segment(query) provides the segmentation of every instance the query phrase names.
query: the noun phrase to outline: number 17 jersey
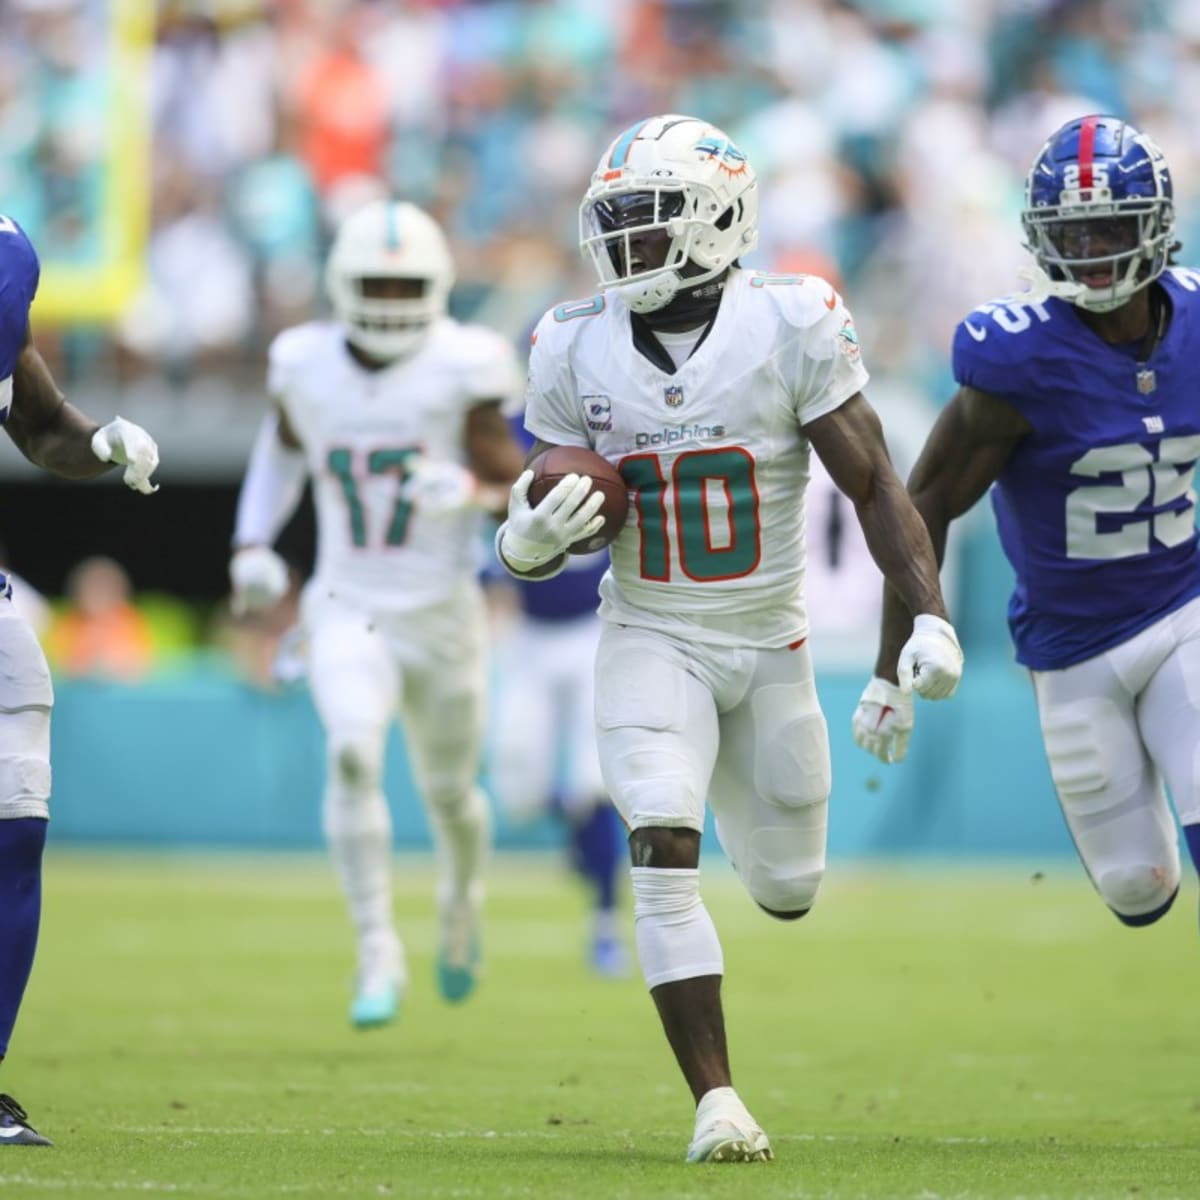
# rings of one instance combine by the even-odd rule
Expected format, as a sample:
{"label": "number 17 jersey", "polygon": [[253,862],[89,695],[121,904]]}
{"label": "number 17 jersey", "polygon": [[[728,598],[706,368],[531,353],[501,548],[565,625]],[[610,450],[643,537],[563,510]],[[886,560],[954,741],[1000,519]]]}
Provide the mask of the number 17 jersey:
{"label": "number 17 jersey", "polygon": [[852,319],[830,284],[815,276],[776,276],[732,269],[713,326],[688,359],[674,371],[665,370],[639,349],[630,311],[618,297],[602,296],[553,309],[539,323],[531,356],[525,425],[545,443],[591,447],[617,468],[629,486],[634,513],[611,548],[612,565],[600,586],[601,617],[617,623],[666,631],[720,645],[774,648],[806,637],[808,627],[802,592],[804,560],[804,490],[808,481],[810,448],[802,427],[839,407],[867,383]]}
{"label": "number 17 jersey", "polygon": [[1172,306],[1168,331],[1144,362],[1142,344],[1110,345],[1094,333],[1071,305],[1054,297],[1041,302],[1018,296],[980,307],[959,324],[954,337],[954,372],[957,382],[1002,399],[1025,416],[1033,430],[1018,444],[991,492],[1002,547],[1017,576],[1008,615],[1018,661],[1035,670],[1060,669],[1093,657],[1126,640],[1200,594],[1200,570],[1193,476],[1200,449],[1200,390],[1195,377],[1200,356],[1200,273],[1175,267],[1158,278]]}

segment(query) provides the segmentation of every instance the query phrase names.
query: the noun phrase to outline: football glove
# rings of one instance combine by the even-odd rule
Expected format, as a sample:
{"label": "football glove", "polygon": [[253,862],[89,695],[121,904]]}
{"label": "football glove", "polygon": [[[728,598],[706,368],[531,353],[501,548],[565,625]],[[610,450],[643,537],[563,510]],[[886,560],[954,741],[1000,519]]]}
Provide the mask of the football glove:
{"label": "football glove", "polygon": [[513,484],[510,494],[507,519],[499,531],[496,544],[502,561],[519,573],[527,573],[564,554],[569,546],[598,532],[605,522],[599,510],[604,501],[604,494],[598,490],[591,493],[591,477],[572,474],[564,476],[534,508],[528,502],[528,491],[535,475],[527,468]]}
{"label": "football glove", "polygon": [[288,564],[271,548],[264,545],[242,547],[231,558],[229,571],[232,590],[232,611],[239,616],[249,611],[272,608],[287,592],[289,580]]}
{"label": "football glove", "polygon": [[897,763],[904,759],[913,727],[914,711],[911,691],[904,691],[899,686],[879,677],[874,677],[865,688],[854,713],[852,724],[854,740],[861,748],[874,755],[886,764]]}
{"label": "football glove", "polygon": [[158,485],[150,483],[150,477],[158,466],[159,454],[156,443],[146,430],[136,424],[118,416],[94,433],[91,440],[91,449],[101,462],[113,462],[125,466],[123,481],[129,487],[144,494],[151,494],[158,490]]}
{"label": "football glove", "polygon": [[957,687],[963,669],[963,654],[953,628],[948,622],[932,614],[919,614],[914,619],[913,632],[902,649],[898,660],[897,669],[900,688],[905,691],[914,690],[925,699],[936,700],[951,697]]}

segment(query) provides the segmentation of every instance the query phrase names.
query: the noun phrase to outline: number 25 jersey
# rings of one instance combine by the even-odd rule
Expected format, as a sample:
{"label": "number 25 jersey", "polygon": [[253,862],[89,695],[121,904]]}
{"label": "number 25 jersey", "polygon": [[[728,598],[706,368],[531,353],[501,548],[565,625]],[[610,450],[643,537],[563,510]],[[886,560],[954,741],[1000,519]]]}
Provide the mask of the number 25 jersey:
{"label": "number 25 jersey", "polygon": [[954,337],[953,369],[957,382],[996,396],[1022,413],[1033,429],[1017,446],[991,493],[1003,550],[1017,575],[1008,615],[1018,661],[1036,670],[1060,669],[1093,657],[1129,638],[1200,593],[1193,472],[1200,452],[1200,392],[1195,369],[1200,359],[1200,273],[1176,267],[1159,278],[1172,306],[1168,330],[1147,361],[1141,362],[1142,344],[1109,345],[1089,329],[1073,306],[1054,297],[1040,302],[1019,295],[980,307],[959,324]]}
{"label": "number 25 jersey", "polygon": [[804,553],[803,493],[807,482],[810,447],[802,426],[836,409],[865,385],[867,378],[851,317],[830,285],[816,276],[772,276],[735,269],[728,276],[719,311],[707,336],[675,372],[663,370],[635,346],[630,311],[619,298],[607,295],[560,306],[544,316],[534,334],[525,416],[526,429],[547,443],[591,447],[617,468],[629,486],[635,512],[611,548],[612,565],[601,585],[601,616],[613,622],[698,636],[713,644],[770,647],[786,645],[808,635],[802,592]]}

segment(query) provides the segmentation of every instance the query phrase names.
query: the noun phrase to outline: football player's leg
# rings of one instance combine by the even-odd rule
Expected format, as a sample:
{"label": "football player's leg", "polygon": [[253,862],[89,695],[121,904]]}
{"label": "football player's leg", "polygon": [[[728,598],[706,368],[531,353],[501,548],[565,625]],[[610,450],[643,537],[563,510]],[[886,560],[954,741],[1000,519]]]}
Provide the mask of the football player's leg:
{"label": "football player's leg", "polygon": [[1178,642],[1143,690],[1138,702],[1137,717],[1143,740],[1164,778],[1184,831],[1186,843],[1195,867],[1200,872],[1200,604],[1192,603],[1170,618],[1178,631]]}
{"label": "football player's leg", "polygon": [[1065,819],[1079,855],[1097,891],[1116,916],[1128,926],[1142,926],[1156,921],[1168,911],[1178,890],[1180,874],[1176,832],[1160,776],[1141,739],[1133,695],[1114,665],[1111,652],[1063,670],[1033,673],[1041,726],[1051,773]]}
{"label": "football player's leg", "polygon": [[629,955],[619,935],[616,909],[617,889],[626,858],[626,832],[604,786],[596,740],[594,680],[598,622],[590,617],[564,631],[562,684],[564,689],[561,717],[563,770],[561,788],[562,806],[570,828],[573,862],[592,890],[595,903],[591,942],[591,964],[596,973],[611,978],[625,977],[629,969]]}
{"label": "football player's leg", "polygon": [[438,982],[443,998],[455,1002],[467,999],[477,984],[481,966],[481,923],[484,894],[483,872],[491,842],[491,820],[487,797],[478,783],[484,726],[486,673],[482,649],[461,659],[412,674],[406,682],[404,697],[404,722],[414,779],[426,809],[439,861],[438,904],[439,919]]}
{"label": "football player's leg", "polygon": [[808,647],[760,651],[749,690],[736,707],[721,715],[720,747],[710,794],[719,839],[752,898],[770,915],[789,921],[804,916],[815,901],[824,872],[831,770],[827,726],[819,705]]}
{"label": "football player's leg", "polygon": [[[35,955],[40,920],[42,855],[47,831],[50,784],[50,716],[53,698],[49,672],[37,640],[27,625],[12,614],[7,601],[0,600],[0,655],[5,665],[0,677],[0,1060],[6,1055]],[[0,1144],[49,1145],[49,1141],[33,1129],[21,1107],[8,1096],[0,1095]]]}
{"label": "football player's leg", "polygon": [[689,658],[683,647],[645,631],[609,626],[602,633],[596,672],[596,715],[600,760],[606,785],[624,821],[629,825],[636,938],[642,969],[669,1042],[697,1104],[696,1128],[688,1153],[688,1161],[760,1160],[770,1156],[769,1145],[732,1088],[720,992],[724,955],[699,890],[699,849],[705,799],[717,745],[717,713],[711,690],[689,670]]}
{"label": "football player's leg", "polygon": [[382,784],[385,743],[399,688],[398,674],[385,641],[363,614],[340,612],[317,619],[311,630],[310,686],[326,735],[327,775],[323,814],[324,831],[334,868],[347,901],[358,942],[358,984],[350,1018],[360,1028],[384,1023],[393,1018],[406,978],[403,950],[394,925],[391,882],[392,824]]}

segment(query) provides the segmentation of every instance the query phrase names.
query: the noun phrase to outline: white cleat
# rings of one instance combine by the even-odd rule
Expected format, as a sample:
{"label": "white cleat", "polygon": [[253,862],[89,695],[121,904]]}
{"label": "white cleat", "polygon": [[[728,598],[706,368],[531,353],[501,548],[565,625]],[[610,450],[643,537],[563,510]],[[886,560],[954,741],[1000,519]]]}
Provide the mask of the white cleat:
{"label": "white cleat", "polygon": [[767,1162],[772,1161],[773,1155],[767,1135],[755,1122],[732,1087],[711,1089],[703,1096],[697,1108],[695,1131],[688,1149],[686,1161],[690,1164]]}

